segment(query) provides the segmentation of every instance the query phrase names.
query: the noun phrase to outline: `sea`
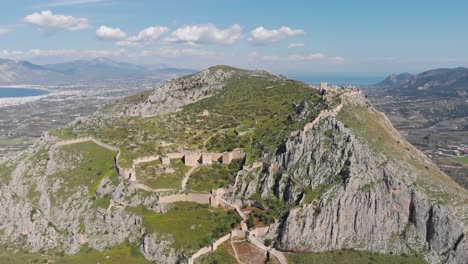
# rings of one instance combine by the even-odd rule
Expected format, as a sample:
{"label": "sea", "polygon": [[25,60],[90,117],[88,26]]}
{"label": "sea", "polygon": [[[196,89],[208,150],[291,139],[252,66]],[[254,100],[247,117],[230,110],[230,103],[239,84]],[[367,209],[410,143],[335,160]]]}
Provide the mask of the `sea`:
{"label": "sea", "polygon": [[321,82],[326,82],[330,84],[341,86],[348,85],[362,86],[373,85],[378,83],[382,81],[388,77],[388,73],[356,73],[342,74],[322,73],[324,74],[302,75],[288,75],[289,78],[299,80],[306,83],[311,84],[318,84]]}
{"label": "sea", "polygon": [[15,98],[28,97],[44,95],[49,93],[48,91],[41,89],[28,88],[10,87],[0,87],[0,98]]}

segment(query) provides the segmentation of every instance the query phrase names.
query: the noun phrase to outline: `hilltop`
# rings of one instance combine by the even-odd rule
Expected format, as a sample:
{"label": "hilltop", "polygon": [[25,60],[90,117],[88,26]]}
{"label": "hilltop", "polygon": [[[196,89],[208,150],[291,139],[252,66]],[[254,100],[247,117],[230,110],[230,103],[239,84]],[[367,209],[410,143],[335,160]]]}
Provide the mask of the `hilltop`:
{"label": "hilltop", "polygon": [[[359,90],[334,87],[322,89],[264,71],[252,71],[223,66],[215,66],[194,74],[167,81],[153,90],[132,96],[103,107],[93,116],[78,119],[67,127],[51,132],[32,148],[0,162],[0,175],[3,182],[0,193],[4,205],[0,211],[2,221],[0,242],[10,250],[20,249],[30,252],[47,252],[36,259],[84,261],[92,256],[96,259],[133,262],[150,260],[166,263],[209,263],[213,260],[236,263],[239,250],[251,252],[247,257],[263,261],[293,262],[312,262],[316,255],[305,252],[338,252],[345,258],[356,258],[347,249],[359,250],[362,255],[388,262],[405,262],[462,263],[467,257],[467,192],[442,172],[423,154],[402,138],[384,115],[376,110]],[[56,252],[61,252],[71,256],[58,257]]]}

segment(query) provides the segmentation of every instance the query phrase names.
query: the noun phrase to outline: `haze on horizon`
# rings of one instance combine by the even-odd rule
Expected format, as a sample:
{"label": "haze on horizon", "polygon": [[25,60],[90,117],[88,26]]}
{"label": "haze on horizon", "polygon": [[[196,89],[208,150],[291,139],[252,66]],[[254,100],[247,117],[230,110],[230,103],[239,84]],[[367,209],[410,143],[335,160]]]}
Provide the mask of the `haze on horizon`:
{"label": "haze on horizon", "polygon": [[286,74],[301,74],[313,72],[342,73],[360,73],[419,72],[433,68],[466,66],[468,62],[468,36],[466,32],[468,2],[455,0],[427,3],[427,1],[335,1],[331,4],[320,1],[297,1],[285,3],[266,1],[226,1],[221,4],[216,1],[180,1],[76,0],[28,1],[4,2],[0,18],[0,58],[31,61],[40,64],[104,57],[138,64],[200,69],[217,64],[227,64],[244,68],[262,68]]}

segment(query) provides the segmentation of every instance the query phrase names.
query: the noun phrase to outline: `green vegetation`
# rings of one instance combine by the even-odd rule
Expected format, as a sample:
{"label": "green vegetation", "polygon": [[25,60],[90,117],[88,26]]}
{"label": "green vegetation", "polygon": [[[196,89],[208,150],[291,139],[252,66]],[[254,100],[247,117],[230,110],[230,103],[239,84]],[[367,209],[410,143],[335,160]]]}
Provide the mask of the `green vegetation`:
{"label": "green vegetation", "polygon": [[232,181],[237,173],[242,167],[242,160],[233,160],[230,165],[226,165],[219,163],[214,163],[210,166],[202,166],[198,168],[195,172],[191,174],[187,185],[189,190],[198,191],[204,191],[208,192],[213,189],[217,189],[223,187],[227,187]]}
{"label": "green vegetation", "polygon": [[304,263],[313,264],[359,264],[363,263],[388,264],[424,264],[425,262],[421,257],[415,256],[406,256],[383,254],[365,251],[345,250],[341,250],[337,251],[333,251],[320,253],[289,253],[287,256],[290,262],[300,264]]}
{"label": "green vegetation", "polygon": [[60,163],[66,166],[66,167],[54,173],[49,177],[56,178],[60,178],[64,179],[63,183],[59,191],[55,196],[56,202],[61,201],[73,193],[76,186],[83,185],[87,187],[91,196],[93,196],[102,180],[107,177],[117,177],[117,173],[114,168],[114,160],[115,152],[109,150],[98,145],[93,142],[83,142],[83,143],[61,146],[55,156],[60,158]]}
{"label": "green vegetation", "polygon": [[174,242],[174,247],[183,250],[188,254],[192,254],[200,248],[208,245],[213,241],[229,233],[232,226],[237,223],[234,214],[228,214],[228,212],[218,208],[212,208],[207,205],[198,204],[190,202],[176,202],[173,207],[164,214],[160,214],[142,207],[134,208],[126,208],[130,211],[142,216],[143,220],[143,225],[146,229],[146,233],[156,233],[172,235]]}
{"label": "green vegetation", "polygon": [[[227,80],[226,87],[210,97],[186,106],[180,111],[148,118],[134,117],[98,117],[86,123],[76,123],[72,127],[53,131],[54,135],[64,138],[88,136],[93,136],[105,142],[119,147],[121,151],[119,165],[129,169],[132,165],[132,160],[139,157],[179,151],[181,149],[219,152],[231,150],[235,148],[244,148],[248,154],[247,163],[251,164],[264,152],[272,154],[283,141],[289,136],[291,131],[299,129],[306,123],[313,119],[325,106],[321,104],[321,97],[316,90],[301,82],[280,79],[273,77],[256,77],[248,75],[239,69],[236,75]],[[309,110],[307,116],[297,121],[291,121],[289,117],[297,115],[293,107],[304,102],[305,99],[313,106]],[[209,110],[210,116],[201,116],[204,110]],[[242,136],[238,135],[235,130],[243,132]],[[142,98],[129,99],[138,101]]]}
{"label": "green vegetation", "polygon": [[151,162],[138,164],[140,165],[136,167],[139,182],[148,186],[155,189],[180,189],[182,180],[189,169],[180,159],[171,159],[171,167],[175,171],[172,173],[166,172],[163,166],[159,160]]}
{"label": "green vegetation", "polygon": [[235,258],[230,254],[224,245],[220,245],[214,252],[211,252],[202,256],[195,261],[196,264],[236,264],[237,262]]}
{"label": "green vegetation", "polygon": [[288,212],[292,206],[292,205],[276,198],[277,197],[271,196],[266,198],[262,198],[259,194],[258,192],[257,192],[248,199],[255,200],[260,206],[259,210],[260,209],[265,211],[264,212],[267,216],[269,220],[281,218],[284,214]]}
{"label": "green vegetation", "polygon": [[466,156],[455,157],[451,158],[457,162],[461,163],[461,164],[466,166],[467,164],[468,166],[468,155],[464,155]]}
{"label": "green vegetation", "polygon": [[131,244],[126,242],[114,246],[103,251],[94,250],[84,245],[76,255],[66,255],[62,254],[58,255],[51,255],[25,252],[21,251],[5,249],[0,249],[0,263],[10,263],[15,264],[30,263],[45,264],[50,263],[73,264],[91,263],[110,264],[122,264],[133,263],[137,264],[152,263],[144,258],[136,244]]}
{"label": "green vegetation", "polygon": [[313,189],[309,188],[305,188],[304,191],[304,196],[303,203],[305,204],[309,204],[313,202],[314,201],[319,201],[322,196],[332,187],[337,184],[340,183],[340,177],[341,176],[337,175],[331,179],[331,181],[320,183],[317,187]]}
{"label": "green vegetation", "polygon": [[[319,109],[311,114],[307,119],[300,122],[287,124],[288,117],[294,113],[293,107],[306,99],[316,104],[320,102],[320,97],[317,92],[306,85],[302,83],[290,80],[269,80],[263,77],[244,76],[241,78],[231,78],[224,89],[216,95],[191,105],[186,106],[184,110],[190,112],[200,112],[204,109],[208,109],[211,112],[220,115],[230,115],[238,122],[232,125],[228,124],[231,129],[242,124],[243,130],[252,129],[249,142],[241,141],[245,146],[246,150],[254,159],[259,156],[262,151],[269,153],[273,153],[280,144],[292,131],[298,129],[311,120],[319,113]],[[232,146],[226,146],[221,143],[209,145],[209,150],[218,151],[230,148]]]}

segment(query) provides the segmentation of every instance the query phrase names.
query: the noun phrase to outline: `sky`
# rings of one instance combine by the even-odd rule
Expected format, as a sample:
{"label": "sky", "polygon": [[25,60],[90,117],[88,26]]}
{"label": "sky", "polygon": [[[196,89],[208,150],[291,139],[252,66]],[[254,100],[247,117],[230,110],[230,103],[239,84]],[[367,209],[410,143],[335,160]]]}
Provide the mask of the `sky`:
{"label": "sky", "polygon": [[34,63],[43,64],[98,57],[107,57],[116,60],[145,65],[200,69],[218,64],[222,64],[251,69],[265,69],[278,73],[302,75],[322,73],[380,73],[419,72],[434,68],[468,66],[468,1],[448,0],[444,1],[432,0],[381,1],[373,0],[284,1],[244,0],[173,0],[169,1],[145,0],[47,0],[18,1],[3,1],[0,13],[0,58],[30,61]]}

